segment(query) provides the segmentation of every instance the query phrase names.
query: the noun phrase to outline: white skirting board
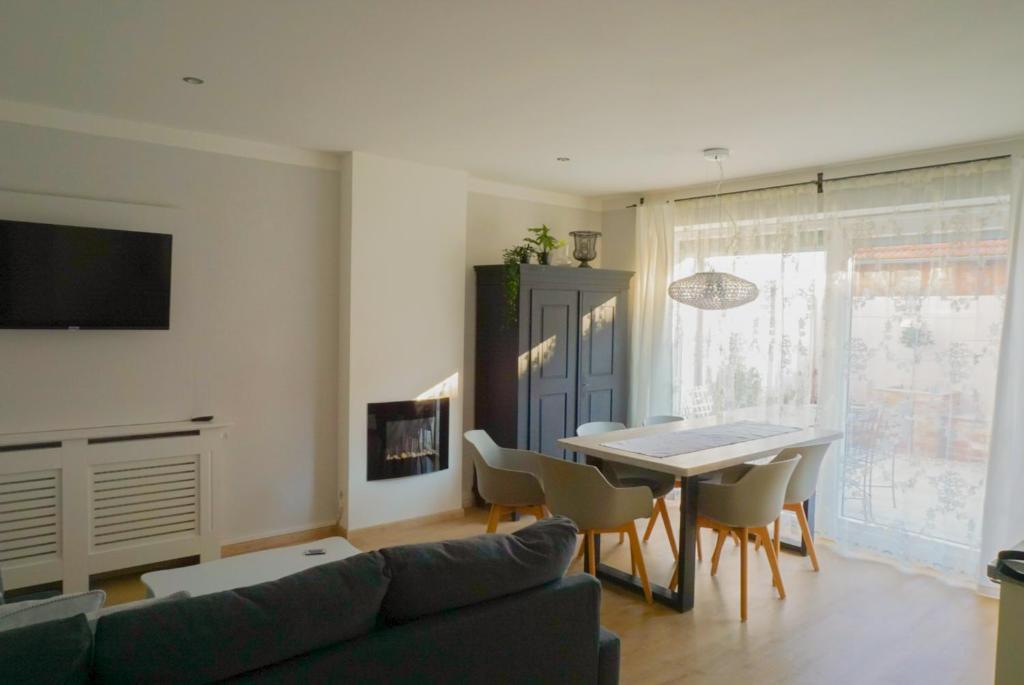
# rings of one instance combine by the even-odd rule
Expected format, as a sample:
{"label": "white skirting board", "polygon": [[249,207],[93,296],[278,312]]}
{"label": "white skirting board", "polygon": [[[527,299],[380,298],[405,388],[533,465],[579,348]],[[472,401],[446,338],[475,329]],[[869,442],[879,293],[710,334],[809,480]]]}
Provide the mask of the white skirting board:
{"label": "white skirting board", "polygon": [[162,423],[0,435],[0,569],[7,589],[62,581],[64,593],[88,590],[89,575],[195,555],[206,561],[220,557],[218,526],[223,517],[217,492],[226,445],[228,423],[169,422]]}

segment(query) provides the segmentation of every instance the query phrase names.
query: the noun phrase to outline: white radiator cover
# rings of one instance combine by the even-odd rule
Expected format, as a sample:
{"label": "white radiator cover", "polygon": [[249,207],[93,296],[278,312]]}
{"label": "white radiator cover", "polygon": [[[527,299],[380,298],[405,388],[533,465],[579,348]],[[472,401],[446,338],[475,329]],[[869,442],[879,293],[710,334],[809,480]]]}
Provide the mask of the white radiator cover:
{"label": "white radiator cover", "polygon": [[65,592],[88,590],[89,575],[195,555],[205,562],[219,557],[218,510],[222,498],[217,495],[228,424],[178,422],[39,433],[0,435],[0,566],[8,589],[61,581]]}

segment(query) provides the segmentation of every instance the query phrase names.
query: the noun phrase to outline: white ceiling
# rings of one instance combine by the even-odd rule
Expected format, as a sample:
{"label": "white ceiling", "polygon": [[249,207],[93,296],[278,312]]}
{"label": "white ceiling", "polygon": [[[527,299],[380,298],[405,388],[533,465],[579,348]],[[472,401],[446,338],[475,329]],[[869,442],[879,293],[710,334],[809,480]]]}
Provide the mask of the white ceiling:
{"label": "white ceiling", "polygon": [[[360,150],[463,169],[483,178],[589,195],[703,183],[711,174],[699,151],[714,144],[732,147],[731,178],[1024,134],[1024,0],[639,0],[291,0],[0,0],[0,98],[319,150]],[[202,76],[206,85],[185,86],[184,75]]]}

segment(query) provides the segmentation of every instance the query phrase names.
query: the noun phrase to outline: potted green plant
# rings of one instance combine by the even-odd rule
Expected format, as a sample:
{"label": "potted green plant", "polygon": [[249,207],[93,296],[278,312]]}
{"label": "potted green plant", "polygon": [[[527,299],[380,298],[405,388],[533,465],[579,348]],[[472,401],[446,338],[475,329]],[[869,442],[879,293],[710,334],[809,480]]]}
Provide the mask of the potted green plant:
{"label": "potted green plant", "polygon": [[540,227],[529,228],[528,231],[533,234],[533,237],[528,237],[523,240],[531,246],[538,257],[538,263],[544,265],[548,265],[550,261],[550,252],[566,244],[550,234],[550,230],[545,224]]}
{"label": "potted green plant", "polygon": [[518,306],[520,278],[520,264],[525,264],[529,262],[530,257],[534,252],[532,245],[524,244],[503,250],[504,281],[506,312],[506,322],[513,327],[518,321]]}

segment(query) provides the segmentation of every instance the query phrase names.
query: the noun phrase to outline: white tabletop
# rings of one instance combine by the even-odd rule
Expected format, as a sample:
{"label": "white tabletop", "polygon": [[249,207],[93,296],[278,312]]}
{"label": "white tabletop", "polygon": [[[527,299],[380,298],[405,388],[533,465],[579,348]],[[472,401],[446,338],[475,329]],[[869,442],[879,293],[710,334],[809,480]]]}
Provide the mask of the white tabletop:
{"label": "white tabletop", "polygon": [[[330,537],[298,545],[244,554],[190,566],[146,573],[141,576],[150,597],[163,597],[179,591],[186,591],[194,596],[253,585],[273,580],[326,563],[346,558],[361,552],[342,537]],[[324,555],[305,556],[303,551],[317,547],[325,551]]]}
{"label": "white tabletop", "polygon": [[[828,443],[840,439],[844,434],[838,430],[807,425],[810,411],[803,409],[757,408],[730,412],[720,416],[707,417],[623,430],[583,437],[564,438],[557,441],[558,447],[605,460],[632,465],[681,477],[689,477],[715,472],[734,465],[774,455],[786,448]],[[663,433],[725,424],[741,420],[747,420],[801,427],[800,430],[767,438],[757,439],[664,458],[650,457],[639,453],[606,447],[602,443]]]}

